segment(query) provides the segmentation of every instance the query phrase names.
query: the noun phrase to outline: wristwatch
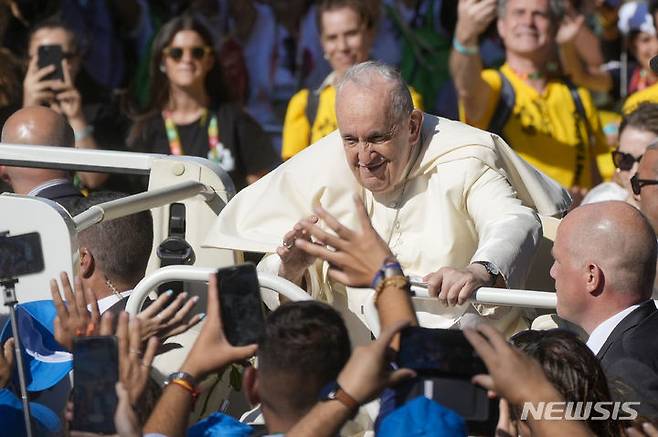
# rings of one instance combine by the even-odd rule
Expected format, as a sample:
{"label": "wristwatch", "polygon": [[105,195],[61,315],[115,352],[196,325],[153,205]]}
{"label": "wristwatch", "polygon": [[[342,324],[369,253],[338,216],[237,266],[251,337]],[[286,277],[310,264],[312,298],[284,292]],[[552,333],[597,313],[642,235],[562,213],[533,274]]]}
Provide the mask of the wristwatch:
{"label": "wristwatch", "polygon": [[499,269],[492,263],[487,261],[474,261],[470,264],[478,264],[482,265],[490,276],[490,282],[486,285],[491,286],[495,285],[497,278],[500,273]]}
{"label": "wristwatch", "polygon": [[342,388],[337,381],[332,381],[323,387],[320,393],[320,401],[325,401],[336,400],[343,404],[348,410],[356,412],[360,406],[360,404],[346,392]]}

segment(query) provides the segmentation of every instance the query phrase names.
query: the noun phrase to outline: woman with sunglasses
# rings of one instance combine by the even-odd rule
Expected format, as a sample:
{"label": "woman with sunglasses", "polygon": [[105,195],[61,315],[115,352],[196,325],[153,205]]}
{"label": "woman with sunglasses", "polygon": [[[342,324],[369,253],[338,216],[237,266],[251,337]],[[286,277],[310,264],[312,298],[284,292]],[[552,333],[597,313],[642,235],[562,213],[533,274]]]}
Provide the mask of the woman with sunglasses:
{"label": "woman with sunglasses", "polygon": [[163,26],[153,42],[150,69],[150,96],[147,110],[135,120],[127,142],[134,150],[175,155],[191,155],[207,158],[219,164],[231,176],[237,191],[255,181],[277,165],[279,161],[268,137],[257,123],[237,104],[231,101],[223,80],[212,35],[200,16],[191,14],[174,18]]}
{"label": "woman with sunglasses", "polygon": [[623,200],[633,205],[638,206],[634,198],[630,180],[637,170],[640,161],[648,145],[658,138],[658,104],[652,103],[642,103],[634,110],[623,117],[619,130],[619,146],[612,154],[612,158],[616,171],[612,181],[600,184],[593,188],[584,199],[582,204],[611,200]]}

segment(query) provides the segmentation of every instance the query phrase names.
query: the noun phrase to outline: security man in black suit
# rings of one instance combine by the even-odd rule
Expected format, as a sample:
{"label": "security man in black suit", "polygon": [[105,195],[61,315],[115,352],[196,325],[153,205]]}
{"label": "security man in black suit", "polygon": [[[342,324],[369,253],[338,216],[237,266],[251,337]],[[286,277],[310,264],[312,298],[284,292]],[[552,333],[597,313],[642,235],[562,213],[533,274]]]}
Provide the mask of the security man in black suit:
{"label": "security man in black suit", "polygon": [[575,209],[564,218],[559,226],[553,250],[555,261],[551,269],[551,276],[556,280],[557,310],[559,316],[581,327],[589,336],[587,344],[600,361],[617,400],[641,402],[634,407],[643,415],[658,420],[658,309],[651,298],[656,270],[657,247],[655,234],[649,222],[640,211],[624,202],[615,201],[590,204]]}

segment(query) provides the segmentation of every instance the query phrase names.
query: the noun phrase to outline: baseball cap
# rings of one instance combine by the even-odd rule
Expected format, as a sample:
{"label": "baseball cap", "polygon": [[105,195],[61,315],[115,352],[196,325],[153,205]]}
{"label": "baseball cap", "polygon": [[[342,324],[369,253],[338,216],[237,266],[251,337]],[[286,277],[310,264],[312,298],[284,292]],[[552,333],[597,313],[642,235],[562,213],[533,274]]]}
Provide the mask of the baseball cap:
{"label": "baseball cap", "polygon": [[[2,435],[15,436],[19,436],[26,435],[25,429],[24,418],[22,410],[22,403],[14,393],[7,389],[0,389],[0,426],[2,430]],[[61,422],[59,418],[52,410],[45,406],[36,402],[30,402],[30,411],[32,419],[32,423],[36,424],[38,435],[43,435],[45,431],[52,433],[60,432]]]}
{"label": "baseball cap", "polygon": [[[20,336],[20,342],[26,374],[26,383],[28,391],[35,392],[46,390],[56,384],[69,373],[72,367],[73,356],[55,340],[53,322],[56,315],[56,309],[51,299],[20,304],[16,308],[17,324]],[[0,338],[0,344],[5,342],[13,333],[9,319],[3,328]]]}

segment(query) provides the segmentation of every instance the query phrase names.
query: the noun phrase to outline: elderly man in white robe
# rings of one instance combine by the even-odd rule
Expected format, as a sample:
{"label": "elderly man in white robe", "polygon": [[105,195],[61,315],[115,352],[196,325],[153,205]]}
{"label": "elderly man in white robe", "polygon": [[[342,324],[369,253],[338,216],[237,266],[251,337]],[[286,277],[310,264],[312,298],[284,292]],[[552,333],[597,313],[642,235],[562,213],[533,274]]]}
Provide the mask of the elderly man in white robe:
{"label": "elderly man in white robe", "polygon": [[[428,282],[430,296],[439,296],[425,307],[419,318],[421,325],[446,328],[464,326],[468,321],[485,317],[504,331],[513,332],[524,327],[519,309],[470,304],[469,299],[480,286],[522,287],[540,236],[541,224],[537,214],[561,215],[568,209],[569,195],[554,182],[524,162],[497,136],[460,123],[422,113],[414,108],[407,86],[394,69],[378,62],[366,62],[352,67],[337,85],[336,110],[338,130],[303,151],[254,184],[241,191],[221,212],[206,242],[209,246],[271,253],[259,264],[259,269],[273,272],[303,287],[314,297],[329,301],[342,310],[349,326],[356,326],[349,320],[355,316],[366,324],[362,309],[373,296],[373,290],[347,288],[329,276],[329,269],[341,269],[311,256],[294,243],[297,238],[312,240],[300,224],[304,221],[318,222],[312,210],[318,203],[346,226],[356,228],[358,224],[354,212],[353,195],[357,195],[365,205],[375,229],[388,244],[405,271]],[[350,334],[357,343],[369,339],[366,332]]]}

